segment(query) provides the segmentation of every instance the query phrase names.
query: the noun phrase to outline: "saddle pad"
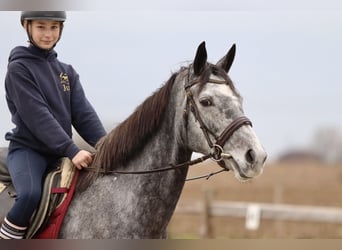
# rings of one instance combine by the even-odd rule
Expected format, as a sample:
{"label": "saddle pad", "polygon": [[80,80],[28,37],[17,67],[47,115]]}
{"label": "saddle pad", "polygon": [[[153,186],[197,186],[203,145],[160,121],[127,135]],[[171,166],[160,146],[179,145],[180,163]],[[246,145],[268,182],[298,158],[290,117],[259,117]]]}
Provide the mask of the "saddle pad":
{"label": "saddle pad", "polygon": [[0,193],[1,193],[5,190],[7,186],[0,182]]}
{"label": "saddle pad", "polygon": [[[75,168],[72,163],[68,158],[63,158],[60,168],[49,173],[45,178],[43,190],[41,200],[38,208],[35,213],[32,221],[31,222],[25,238],[29,239],[34,237],[40,229],[43,229],[48,223],[49,218],[57,206],[58,207],[66,198],[72,181],[75,173]],[[53,189],[59,189],[66,190],[63,192],[52,192]]]}
{"label": "saddle pad", "polygon": [[52,214],[49,219],[49,223],[41,230],[34,236],[34,238],[39,239],[57,239],[59,235],[60,229],[62,225],[72,199],[74,194],[79,173],[79,171],[76,171],[65,199],[54,209]]}

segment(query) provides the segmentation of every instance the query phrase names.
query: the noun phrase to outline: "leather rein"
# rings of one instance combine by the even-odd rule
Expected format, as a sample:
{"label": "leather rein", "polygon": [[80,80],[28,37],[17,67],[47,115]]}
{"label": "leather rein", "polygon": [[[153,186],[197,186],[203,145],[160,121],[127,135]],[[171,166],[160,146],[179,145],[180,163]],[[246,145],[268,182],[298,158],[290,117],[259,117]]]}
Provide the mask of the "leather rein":
{"label": "leather rein", "polygon": [[[223,153],[223,147],[225,143],[233,134],[237,130],[242,126],[247,125],[252,126],[251,121],[247,117],[243,116],[239,117],[229,124],[219,136],[216,136],[205,124],[200,115],[200,113],[194,99],[193,95],[191,91],[191,87],[201,82],[197,80],[191,82],[190,81],[184,86],[185,88],[187,100],[187,108],[189,104],[190,109],[194,116],[196,121],[198,121],[201,129],[206,139],[208,144],[211,149],[211,152],[205,155],[192,160],[187,161],[179,164],[175,164],[169,163],[167,167],[150,170],[136,171],[124,171],[114,170],[102,172],[100,173],[121,174],[147,174],[161,172],[178,169],[184,167],[186,167],[197,164],[206,160],[210,158],[218,163],[223,169],[207,175],[191,178],[186,180],[193,180],[203,178],[209,179],[212,175],[217,174],[224,171],[229,171],[229,168],[225,166],[223,158],[234,158],[228,153]],[[226,81],[221,81],[213,79],[209,79],[208,83],[226,84]],[[215,138],[216,142],[214,144],[211,140],[209,134],[210,134]],[[86,170],[95,169],[92,167],[87,167]],[[188,110],[184,110],[186,116],[187,114]]]}

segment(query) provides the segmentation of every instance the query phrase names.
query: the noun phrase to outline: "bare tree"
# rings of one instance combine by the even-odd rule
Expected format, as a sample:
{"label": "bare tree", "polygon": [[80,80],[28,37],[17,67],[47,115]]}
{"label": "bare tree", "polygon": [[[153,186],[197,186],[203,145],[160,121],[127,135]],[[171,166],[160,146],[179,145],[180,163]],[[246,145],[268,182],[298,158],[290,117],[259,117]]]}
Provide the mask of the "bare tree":
{"label": "bare tree", "polygon": [[324,127],[318,128],[313,137],[311,146],[311,150],[318,155],[320,158],[329,163],[342,163],[342,135],[341,130],[336,127],[332,126],[328,126]]}

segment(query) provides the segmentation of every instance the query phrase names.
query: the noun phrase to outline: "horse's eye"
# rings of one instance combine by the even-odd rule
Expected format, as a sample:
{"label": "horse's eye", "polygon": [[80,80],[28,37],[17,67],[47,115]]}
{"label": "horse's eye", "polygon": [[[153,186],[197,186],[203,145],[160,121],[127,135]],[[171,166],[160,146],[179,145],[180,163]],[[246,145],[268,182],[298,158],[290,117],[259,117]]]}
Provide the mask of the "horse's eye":
{"label": "horse's eye", "polygon": [[212,101],[208,99],[203,99],[201,100],[200,101],[201,105],[205,107],[212,106]]}

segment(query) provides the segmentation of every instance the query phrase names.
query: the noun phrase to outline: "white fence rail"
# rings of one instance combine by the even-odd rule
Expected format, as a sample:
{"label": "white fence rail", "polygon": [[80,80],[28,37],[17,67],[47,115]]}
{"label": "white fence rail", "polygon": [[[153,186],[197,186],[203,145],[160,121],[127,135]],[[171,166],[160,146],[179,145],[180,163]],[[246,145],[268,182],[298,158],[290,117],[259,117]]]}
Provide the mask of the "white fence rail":
{"label": "white fence rail", "polygon": [[307,206],[303,205],[295,205],[282,203],[283,190],[282,187],[277,187],[274,192],[273,203],[246,202],[230,201],[218,201],[212,199],[212,189],[204,189],[203,192],[202,200],[188,201],[190,200],[180,200],[180,201],[176,208],[175,213],[182,214],[200,215],[202,223],[200,230],[201,237],[208,238],[213,237],[213,222],[209,219],[212,217],[232,217],[245,219],[245,227],[249,230],[256,230],[259,228],[261,220],[265,219],[269,220],[273,220],[277,222],[275,229],[277,234],[281,235],[284,225],[281,221],[292,221],[318,223],[342,224],[342,207]]}
{"label": "white fence rail", "polygon": [[202,214],[206,214],[210,216],[227,216],[244,218],[248,218],[250,210],[255,211],[254,213],[260,213],[260,219],[289,220],[292,221],[326,222],[324,223],[342,223],[342,209],[333,207],[323,207],[311,206],[293,205],[264,203],[242,202],[223,201],[201,202],[186,202],[182,201],[177,207],[175,212],[185,214],[183,213],[195,214],[193,213]]}

